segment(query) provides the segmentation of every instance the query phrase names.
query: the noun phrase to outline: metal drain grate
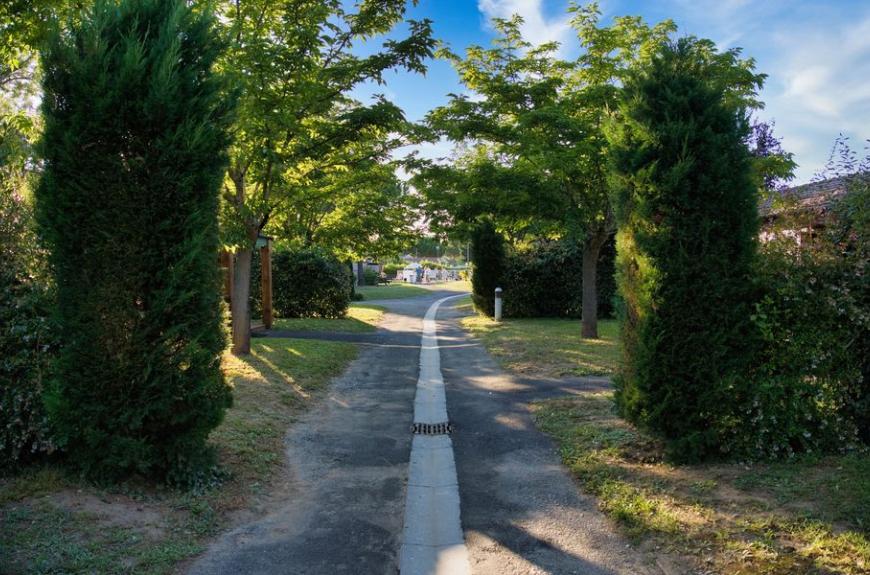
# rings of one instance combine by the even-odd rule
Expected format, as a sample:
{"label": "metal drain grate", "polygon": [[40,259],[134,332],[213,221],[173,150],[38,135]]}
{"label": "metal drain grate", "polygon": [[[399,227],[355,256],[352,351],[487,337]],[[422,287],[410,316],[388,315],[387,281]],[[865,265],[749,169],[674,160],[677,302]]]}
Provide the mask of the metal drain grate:
{"label": "metal drain grate", "polygon": [[452,423],[448,422],[442,423],[414,423],[411,428],[411,432],[414,434],[425,435],[438,435],[449,434],[454,431],[454,427]]}

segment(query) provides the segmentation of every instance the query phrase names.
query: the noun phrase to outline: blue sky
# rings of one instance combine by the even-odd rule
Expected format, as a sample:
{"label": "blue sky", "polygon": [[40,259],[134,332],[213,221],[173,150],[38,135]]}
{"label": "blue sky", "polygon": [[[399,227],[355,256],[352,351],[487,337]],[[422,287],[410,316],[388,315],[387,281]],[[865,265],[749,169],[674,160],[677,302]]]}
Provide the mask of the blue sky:
{"label": "blue sky", "polygon": [[[640,15],[650,24],[670,17],[678,24],[680,34],[711,38],[722,48],[743,47],[744,55],[756,58],[758,70],[770,75],[762,94],[767,107],[758,114],[763,119],[776,121],[776,132],[799,162],[795,183],[807,182],[825,164],[835,137],[842,132],[851,138],[852,147],[861,150],[870,136],[870,0],[604,0],[599,3],[605,19],[617,15]],[[436,37],[458,51],[471,44],[488,45],[493,36],[489,21],[494,17],[506,17],[517,12],[525,18],[524,36],[537,43],[554,40],[561,42],[564,55],[576,54],[580,48],[568,25],[567,0],[422,0],[408,11],[411,19],[432,19]],[[404,109],[409,119],[418,120],[430,109],[444,103],[448,93],[463,91],[450,65],[442,61],[431,61],[426,77],[403,73],[389,74],[386,86],[364,86],[356,92],[361,99],[374,92],[384,93]],[[421,153],[430,156],[445,156],[450,149],[446,142],[426,147]]]}

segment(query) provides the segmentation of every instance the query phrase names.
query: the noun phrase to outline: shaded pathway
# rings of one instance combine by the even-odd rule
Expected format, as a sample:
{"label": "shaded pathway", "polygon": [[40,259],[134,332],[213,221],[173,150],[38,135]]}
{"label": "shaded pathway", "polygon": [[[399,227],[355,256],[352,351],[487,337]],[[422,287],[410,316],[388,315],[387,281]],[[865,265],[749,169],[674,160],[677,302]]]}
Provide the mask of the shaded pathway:
{"label": "shaded pathway", "polygon": [[[412,436],[410,430],[419,371],[421,318],[432,302],[451,293],[434,291],[431,296],[378,302],[389,310],[375,333],[272,332],[267,335],[356,342],[362,345],[360,356],[332,385],[327,396],[291,429],[287,439],[289,496],[273,505],[267,516],[224,534],[193,564],[189,572],[194,575],[267,574],[397,574],[401,544]],[[583,496],[560,463],[553,443],[533,427],[528,404],[534,400],[606,387],[606,379],[526,380],[505,375],[480,345],[457,326],[460,313],[448,303],[439,312],[437,325],[441,369],[446,386],[448,414],[458,430],[452,435],[458,478],[462,525],[473,574],[519,574],[660,575],[660,570],[646,566],[597,510],[593,499]]]}
{"label": "shaded pathway", "polygon": [[595,499],[582,494],[568,472],[561,464],[554,443],[534,427],[529,408],[531,401],[604,389],[609,385],[605,378],[573,378],[569,380],[537,380],[516,378],[505,373],[481,346],[450,347],[452,342],[467,341],[469,337],[457,324],[462,314],[449,307],[443,311],[438,329],[443,346],[441,364],[447,388],[448,410],[458,429],[453,438],[456,457],[463,525],[473,574],[532,574],[637,575],[660,573],[658,569],[649,565],[614,532],[611,523],[598,511]]}
{"label": "shaded pathway", "polygon": [[419,335],[412,332],[392,331],[382,331],[361,333],[357,332],[343,332],[280,330],[262,330],[253,337],[270,337],[287,338],[308,339],[328,341],[340,341],[368,345],[395,346],[420,348]]}
{"label": "shaded pathway", "polygon": [[[288,500],[278,502],[267,516],[222,535],[189,569],[193,575],[361,574],[397,574],[411,438],[410,429],[418,370],[421,318],[432,301],[450,293],[435,292],[429,297],[387,302],[392,313],[387,313],[375,334],[346,334],[355,336],[372,335],[372,339],[409,345],[387,346],[380,345],[362,346],[360,355],[343,375],[332,384],[327,397],[305,415],[289,432],[286,443],[291,487]],[[334,335],[308,333],[320,337]]]}

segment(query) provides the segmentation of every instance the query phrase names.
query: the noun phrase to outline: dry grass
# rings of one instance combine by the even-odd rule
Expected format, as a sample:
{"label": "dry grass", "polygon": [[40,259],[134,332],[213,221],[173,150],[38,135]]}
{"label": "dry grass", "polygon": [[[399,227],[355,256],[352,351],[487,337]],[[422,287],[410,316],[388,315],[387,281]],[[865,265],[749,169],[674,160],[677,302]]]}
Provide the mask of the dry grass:
{"label": "dry grass", "polygon": [[0,573],[12,575],[22,573],[163,574],[176,572],[179,563],[202,551],[207,540],[237,521],[250,518],[284,473],[283,437],[295,418],[311,405],[332,377],[339,374],[358,352],[353,344],[289,339],[255,339],[252,357],[240,359],[227,354],[223,368],[234,388],[234,405],[221,426],[212,435],[211,442],[217,449],[224,481],[203,493],[184,493],[135,481],[104,490],[67,476],[59,467],[41,466],[0,482]]}
{"label": "dry grass", "polygon": [[350,332],[359,333],[376,331],[378,323],[383,319],[386,308],[374,305],[353,303],[349,308],[345,317],[334,319],[312,318],[281,318],[274,321],[274,329],[285,330],[314,331]]}
{"label": "dry grass", "polygon": [[675,567],[676,572],[731,575],[870,574],[870,457],[864,454],[764,465],[729,464],[674,467],[663,461],[661,445],[614,415],[611,393],[600,393],[577,398],[542,402],[535,406],[536,423],[558,441],[562,458],[586,491],[598,497],[600,508],[623,528],[635,541]]}
{"label": "dry grass", "polygon": [[568,375],[582,376],[611,374],[618,369],[620,353],[617,334],[618,326],[614,320],[603,320],[599,322],[599,340],[580,338],[580,320],[547,318],[539,319],[509,319],[499,323],[486,316],[476,314],[462,319],[463,326],[481,339],[485,346],[504,368],[517,373],[534,377],[560,377]]}

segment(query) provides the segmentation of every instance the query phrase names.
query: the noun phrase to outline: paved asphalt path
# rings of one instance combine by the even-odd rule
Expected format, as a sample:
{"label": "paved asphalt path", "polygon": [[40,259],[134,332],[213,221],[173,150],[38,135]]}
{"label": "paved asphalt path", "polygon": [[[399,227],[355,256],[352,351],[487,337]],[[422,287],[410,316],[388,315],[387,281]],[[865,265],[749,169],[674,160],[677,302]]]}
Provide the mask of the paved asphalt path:
{"label": "paved asphalt path", "polygon": [[614,532],[610,523],[597,509],[595,500],[582,494],[560,461],[554,442],[535,428],[529,410],[531,401],[598,390],[608,387],[606,380],[577,378],[570,380],[524,380],[506,375],[481,346],[450,345],[450,342],[468,343],[468,335],[458,326],[459,312],[448,307],[440,316],[440,326],[442,372],[447,388],[448,412],[457,429],[453,437],[460,495],[461,517],[473,574],[528,574],[639,575],[660,573],[657,568],[650,566]]}
{"label": "paved asphalt path", "polygon": [[[264,517],[222,535],[189,569],[190,575],[397,574],[412,436],[410,430],[419,365],[422,317],[432,302],[451,293],[434,290],[429,296],[377,302],[389,309],[376,334],[280,333],[276,335],[360,342],[360,357],[332,384],[328,396],[291,428],[286,440],[291,485],[286,499],[274,503]],[[453,438],[460,495],[461,517],[473,574],[524,574],[655,575],[661,572],[644,564],[597,511],[593,500],[582,495],[559,461],[552,442],[533,427],[528,408],[530,400],[581,392],[603,384],[585,380],[537,382],[518,380],[503,373],[478,343],[468,337],[457,324],[460,314],[450,302],[438,312],[438,333],[450,420],[457,426]]]}

